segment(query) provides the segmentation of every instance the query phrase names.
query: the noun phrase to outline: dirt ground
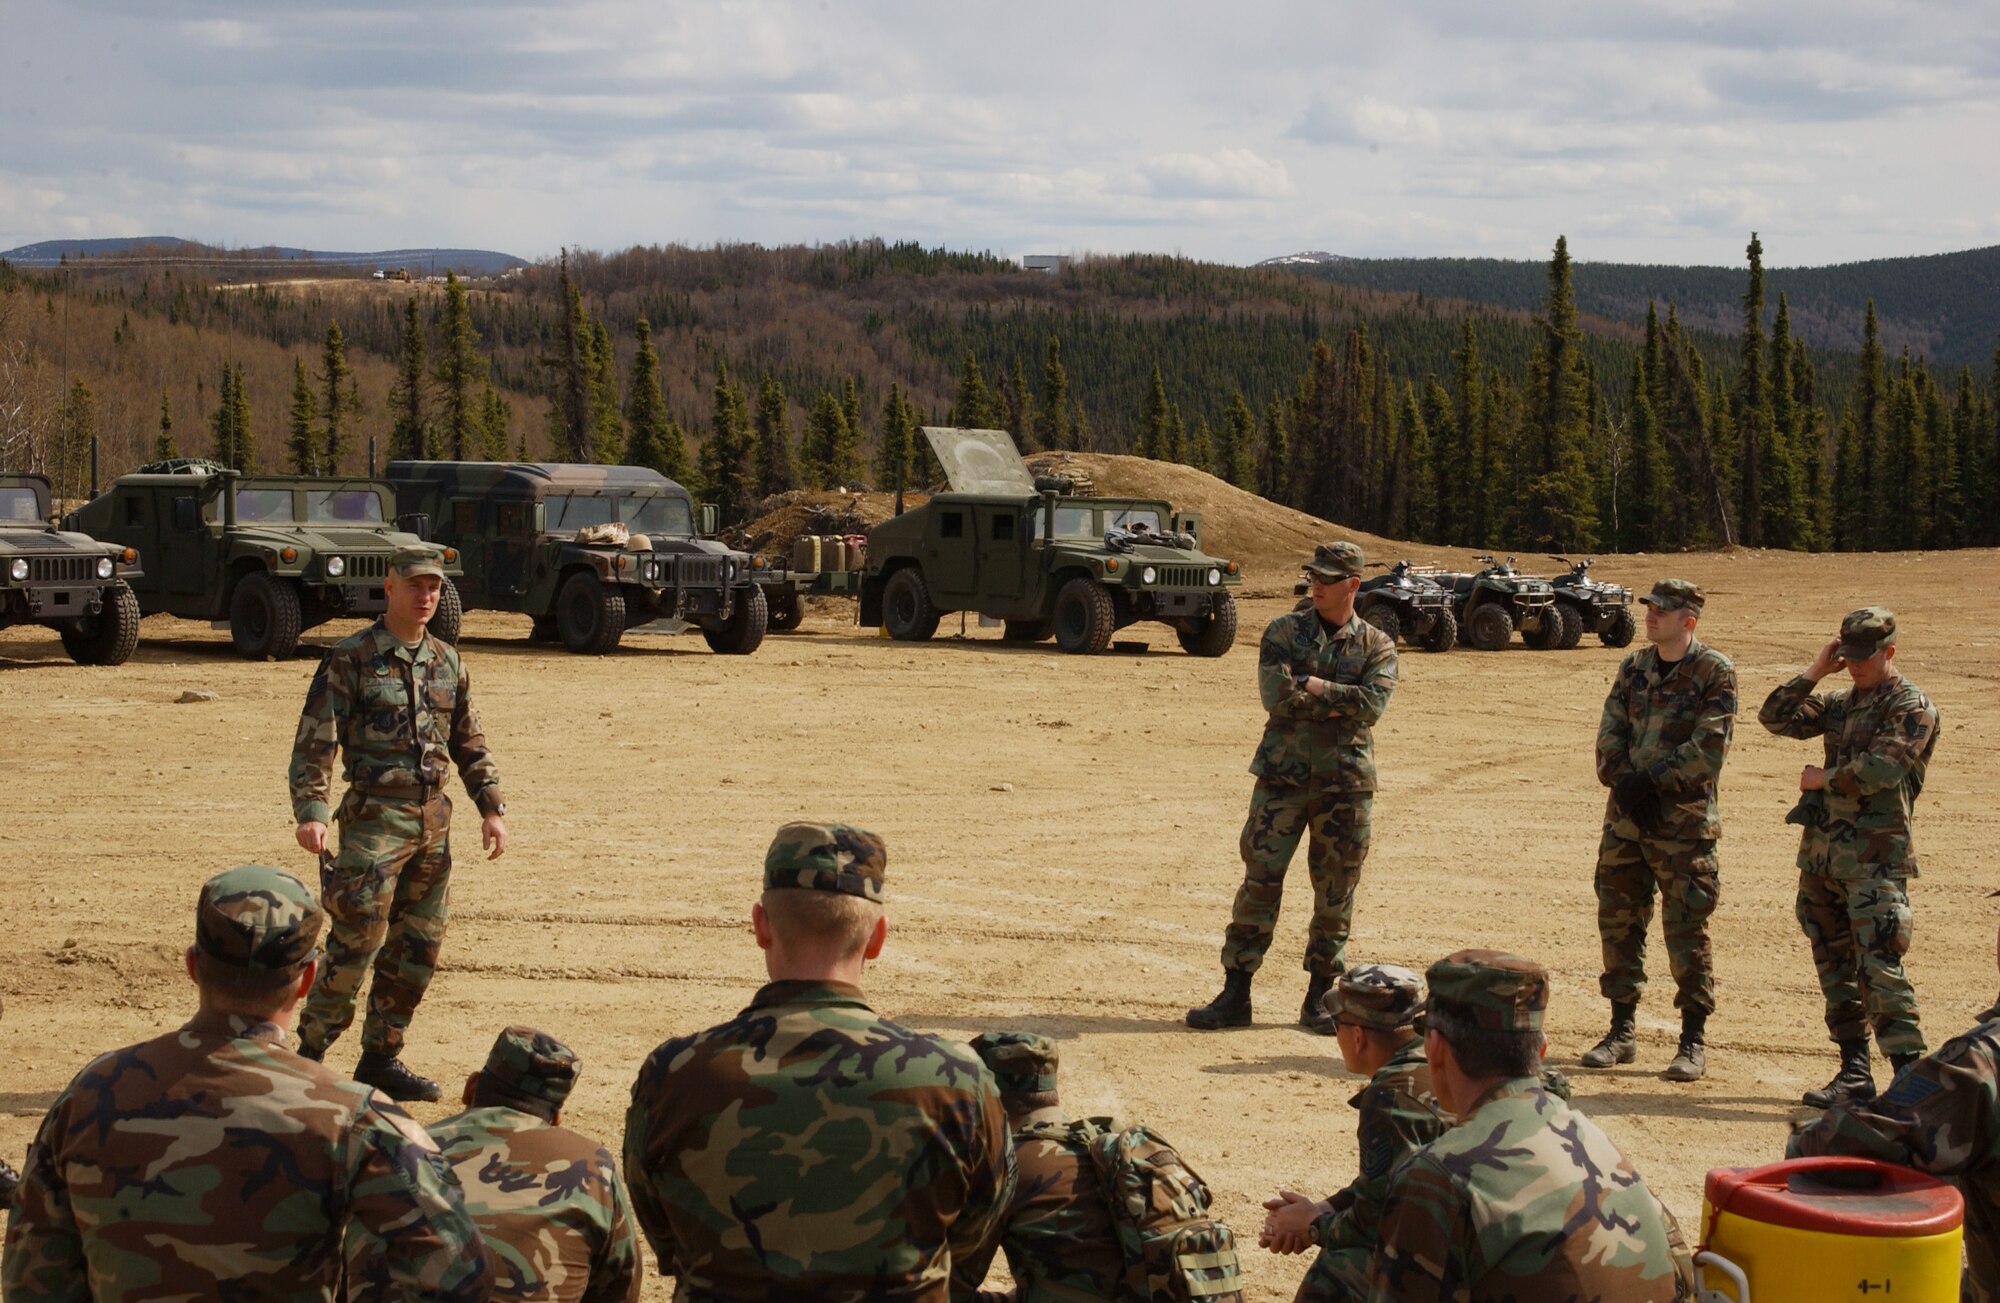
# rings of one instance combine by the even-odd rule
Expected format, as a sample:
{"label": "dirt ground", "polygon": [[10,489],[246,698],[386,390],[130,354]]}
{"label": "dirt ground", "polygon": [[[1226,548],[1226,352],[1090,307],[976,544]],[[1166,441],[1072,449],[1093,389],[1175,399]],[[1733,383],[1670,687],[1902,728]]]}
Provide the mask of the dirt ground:
{"label": "dirt ground", "polygon": [[[1150,1121],[1185,1148],[1241,1237],[1252,1298],[1287,1299],[1306,1262],[1255,1249],[1260,1200],[1283,1184],[1323,1195],[1348,1180],[1356,1160],[1349,1078],[1329,1042],[1300,1031],[1303,867],[1257,990],[1258,1026],[1234,1033],[1189,1033],[1180,1015],[1213,994],[1260,718],[1253,679],[1256,632],[1285,606],[1291,573],[1275,561],[1254,569],[1238,647],[1219,661],[1188,658],[1156,627],[1147,654],[1075,659],[948,622],[933,645],[893,644],[853,629],[850,606],[827,603],[748,659],[712,656],[697,637],[634,637],[613,657],[586,660],[529,645],[525,618],[474,613],[462,644],[509,796],[513,850],[490,865],[463,839],[443,969],[413,1027],[412,1064],[456,1086],[507,1022],[537,1023],[577,1045],[587,1065],[568,1120],[616,1146],[631,1075],[653,1044],[733,1014],[763,978],[745,920],[771,829],[793,816],[836,816],[882,832],[891,850],[891,941],[867,986],[884,1014],[953,1037],[1024,1027],[1059,1039],[1069,1109]],[[1603,797],[1590,763],[1598,710],[1619,654],[1589,640],[1573,652],[1403,653],[1401,685],[1376,738],[1382,782],[1349,960],[1424,965],[1461,945],[1504,946],[1552,969],[1551,1061],[1572,1068],[1579,1100],[1684,1221],[1694,1222],[1707,1169],[1777,1158],[1794,1100],[1834,1069],[1806,947],[1792,916],[1796,831],[1779,822],[1818,746],[1777,740],[1755,725],[1756,706],[1861,603],[1887,602],[1902,620],[1899,664],[1939,705],[1945,726],[1916,822],[1922,865],[1911,968],[1933,1044],[1963,1027],[1993,998],[1999,720],[1992,552],[1835,558],[1739,553],[1605,559],[1597,573],[1641,588],[1664,573],[1694,578],[1710,595],[1700,635],[1735,659],[1744,704],[1722,788],[1724,896],[1713,925],[1720,989],[1706,1080],[1682,1087],[1663,1080],[1677,1025],[1656,932],[1636,1066],[1591,1075],[1574,1060],[1603,1030],[1591,873]],[[76,669],[41,630],[0,633],[0,982],[8,1055],[0,1080],[0,1152],[19,1161],[44,1107],[91,1054],[178,1026],[193,1002],[179,963],[197,883],[219,868],[251,860],[312,872],[292,841],[283,770],[314,659],[247,665],[204,625],[148,619],[138,656],[120,669]],[[174,704],[188,687],[214,691],[214,702]],[[351,1066],[352,1036],[330,1057]]]}

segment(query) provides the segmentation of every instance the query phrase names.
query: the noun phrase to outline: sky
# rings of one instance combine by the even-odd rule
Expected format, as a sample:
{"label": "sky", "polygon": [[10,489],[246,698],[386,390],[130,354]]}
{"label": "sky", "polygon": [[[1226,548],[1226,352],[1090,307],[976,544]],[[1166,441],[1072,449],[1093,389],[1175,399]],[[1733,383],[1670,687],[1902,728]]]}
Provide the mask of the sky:
{"label": "sky", "polygon": [[1751,230],[1761,232],[1768,265],[1796,267],[2000,244],[2000,29],[1988,0],[1707,4],[1518,0],[1049,3],[617,0],[528,6],[491,2],[185,4],[167,0],[6,0],[0,27],[0,249],[48,239],[170,234],[233,247],[277,244],[336,250],[480,246],[538,260],[566,246],[606,251],[647,244],[811,243],[873,237],[1002,254],[1164,252],[1239,265],[1308,248],[1359,257],[1450,256],[1544,259],[1559,233],[1577,260],[1740,265]]}

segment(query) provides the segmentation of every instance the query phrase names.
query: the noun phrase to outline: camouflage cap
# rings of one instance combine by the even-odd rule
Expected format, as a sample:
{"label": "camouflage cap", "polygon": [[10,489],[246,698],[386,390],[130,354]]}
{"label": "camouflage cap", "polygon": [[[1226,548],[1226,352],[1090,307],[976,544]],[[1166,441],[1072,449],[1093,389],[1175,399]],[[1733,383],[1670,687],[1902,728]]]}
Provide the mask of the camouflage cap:
{"label": "camouflage cap", "polygon": [[307,887],[293,875],[264,865],[244,865],[220,873],[204,883],[198,896],[195,945],[199,952],[224,965],[249,971],[278,972],[299,967],[314,954],[324,920],[322,910]]}
{"label": "camouflage cap", "polygon": [[400,577],[407,578],[423,575],[433,575],[441,579],[445,577],[443,566],[444,554],[442,549],[432,544],[417,544],[399,548],[391,556],[389,563],[391,571]]}
{"label": "camouflage cap", "polygon": [[841,892],[880,902],[885,898],[886,848],[880,836],[844,824],[811,822],[792,822],[780,827],[766,855],[764,889],[798,888]]}
{"label": "camouflage cap", "polygon": [[1360,546],[1347,540],[1318,545],[1312,558],[1305,563],[1303,568],[1309,574],[1326,581],[1333,581],[1363,575],[1366,560]]}
{"label": "camouflage cap", "polygon": [[1055,1091],[1059,1056],[1055,1044],[1045,1037],[1027,1032],[1005,1031],[984,1033],[973,1039],[970,1045],[993,1073],[1004,1096]]}
{"label": "camouflage cap", "polygon": [[551,1035],[530,1027],[517,1025],[505,1028],[498,1036],[480,1072],[482,1081],[503,1093],[560,1107],[570,1094],[581,1068],[576,1053]]}
{"label": "camouflage cap", "polygon": [[1445,1001],[1470,1015],[1479,1028],[1498,1031],[1541,1031],[1548,998],[1548,976],[1545,968],[1532,960],[1497,950],[1471,949],[1458,951],[1434,963],[1427,972],[1430,1018],[1436,1023],[1436,1002]]}
{"label": "camouflage cap", "polygon": [[1701,614],[1705,601],[1705,594],[1702,588],[1687,580],[1669,578],[1658,580],[1648,594],[1639,599],[1642,604],[1652,605],[1663,611],[1685,609],[1696,615]]}
{"label": "camouflage cap", "polygon": [[1838,654],[1846,661],[1866,660],[1895,643],[1896,623],[1893,613],[1883,607],[1866,607],[1849,613],[1840,624]]}
{"label": "camouflage cap", "polygon": [[1337,1020],[1380,1031],[1393,1031],[1412,1026],[1422,1010],[1422,979],[1413,970],[1393,965],[1365,965],[1345,970],[1323,1000],[1324,1010]]}

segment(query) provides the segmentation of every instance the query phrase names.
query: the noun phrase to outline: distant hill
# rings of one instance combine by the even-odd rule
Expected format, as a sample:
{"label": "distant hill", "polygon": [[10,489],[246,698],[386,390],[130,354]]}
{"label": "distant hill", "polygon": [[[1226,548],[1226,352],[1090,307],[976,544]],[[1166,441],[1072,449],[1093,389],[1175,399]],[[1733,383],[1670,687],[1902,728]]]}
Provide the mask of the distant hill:
{"label": "distant hill", "polygon": [[497,251],[464,249],[418,248],[363,252],[309,250],[275,245],[252,249],[225,249],[178,237],[151,236],[126,238],[45,241],[0,252],[0,257],[20,268],[47,268],[60,265],[65,258],[114,258],[223,266],[307,262],[345,268],[406,268],[414,274],[442,274],[451,270],[471,276],[489,276],[529,265],[526,259]]}
{"label": "distant hill", "polygon": [[[1849,353],[1859,348],[1866,303],[1875,302],[1885,346],[1893,353],[1905,344],[1937,365],[1987,367],[2000,340],[2000,246],[1949,254],[1881,259],[1822,267],[1766,269],[1767,315],[1774,315],[1778,294],[1788,296],[1793,331],[1814,346]],[[1547,293],[1546,263],[1462,258],[1352,259],[1307,252],[1268,261],[1296,273],[1353,286],[1534,311]],[[1676,306],[1683,323],[1727,336],[1740,330],[1746,267],[1702,267],[1576,262],[1573,283],[1580,310],[1614,320],[1643,321],[1649,301]]]}

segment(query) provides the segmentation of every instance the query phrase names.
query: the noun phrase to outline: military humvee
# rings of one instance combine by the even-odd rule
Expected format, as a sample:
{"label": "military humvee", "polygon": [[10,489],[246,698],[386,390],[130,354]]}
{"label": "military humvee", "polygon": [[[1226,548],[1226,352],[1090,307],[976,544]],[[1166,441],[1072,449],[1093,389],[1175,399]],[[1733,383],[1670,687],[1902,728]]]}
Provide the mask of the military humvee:
{"label": "military humvee", "polygon": [[923,432],[946,470],[951,490],[870,529],[860,595],[860,624],[882,626],[897,640],[931,638],[944,611],[969,611],[1004,621],[1004,640],[1029,643],[1053,636],[1062,651],[1087,654],[1104,651],[1116,630],[1142,620],[1171,625],[1186,652],[1219,657],[1234,644],[1237,608],[1230,589],[1242,583],[1236,563],[1207,556],[1199,547],[1199,517],[1158,501],[1071,496],[1069,482],[1057,476],[1032,481],[1007,432],[926,427]]}
{"label": "military humvee", "polygon": [[752,558],[699,535],[692,497],[681,485],[645,467],[570,464],[398,461],[388,465],[402,523],[462,553],[466,572],[461,594],[467,607],[522,612],[532,617],[532,639],[561,642],[573,653],[602,654],[615,649],[627,629],[666,618],[697,625],[713,651],[747,655],[760,645],[767,627],[767,598],[753,581]]}
{"label": "military humvee", "polygon": [[[248,659],[286,658],[296,650],[302,632],[337,618],[372,616],[385,608],[383,583],[392,553],[419,540],[389,523],[395,495],[387,483],[371,479],[249,475],[197,458],[148,464],[114,481],[107,491],[72,513],[66,522],[105,541],[135,548],[149,560],[144,575],[131,580],[141,612],[227,623],[236,650]],[[457,641],[461,613],[457,590],[448,578],[429,628],[440,639]],[[443,568],[452,576],[460,572],[457,555],[448,551]]]}
{"label": "military humvee", "polygon": [[136,646],[141,612],[128,581],[140,575],[137,550],[103,543],[84,534],[56,530],[51,523],[50,481],[37,474],[0,474],[0,629],[19,624],[40,624],[56,630],[66,653],[79,665],[119,665],[128,659]]}

